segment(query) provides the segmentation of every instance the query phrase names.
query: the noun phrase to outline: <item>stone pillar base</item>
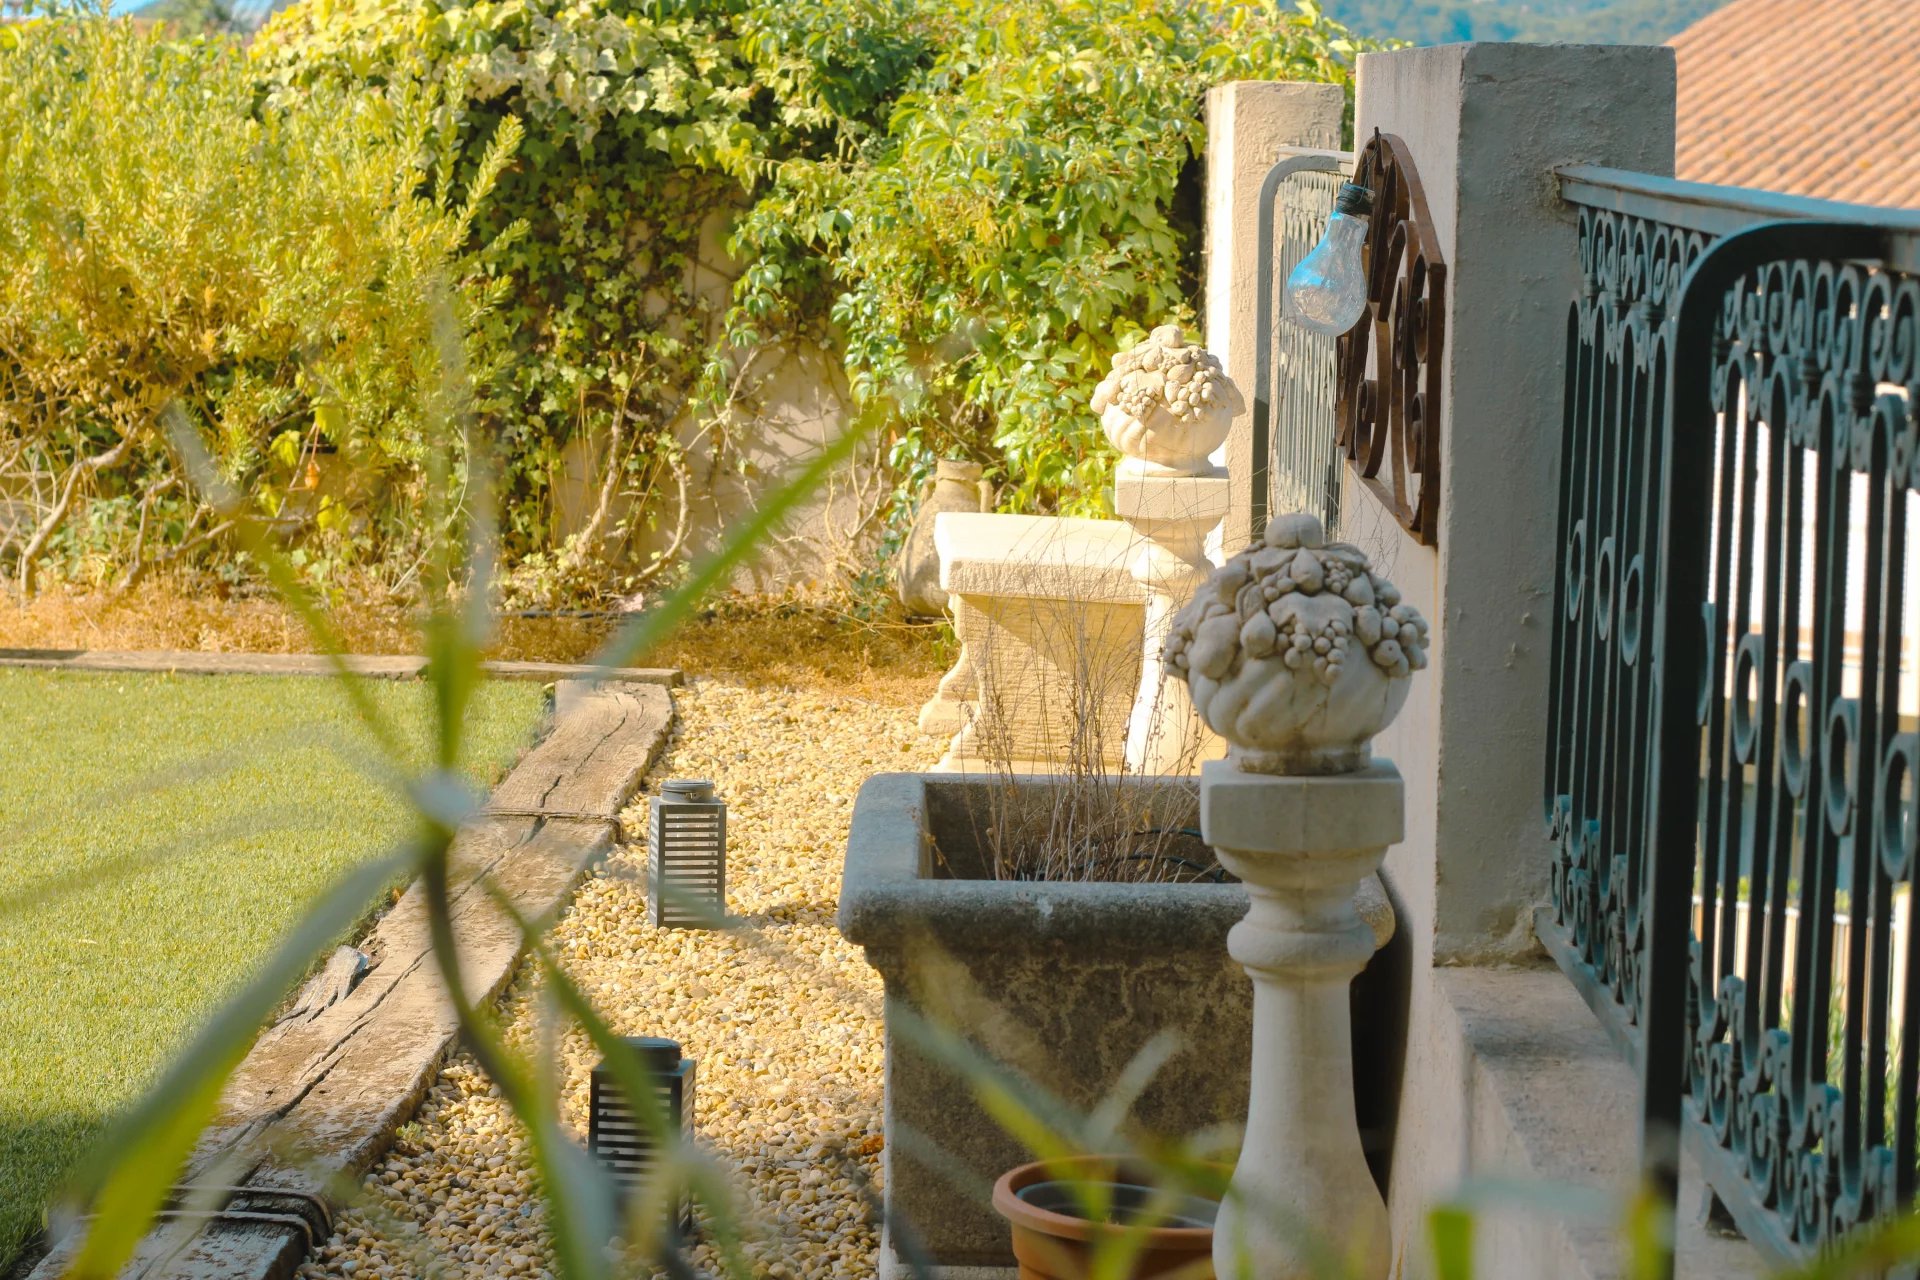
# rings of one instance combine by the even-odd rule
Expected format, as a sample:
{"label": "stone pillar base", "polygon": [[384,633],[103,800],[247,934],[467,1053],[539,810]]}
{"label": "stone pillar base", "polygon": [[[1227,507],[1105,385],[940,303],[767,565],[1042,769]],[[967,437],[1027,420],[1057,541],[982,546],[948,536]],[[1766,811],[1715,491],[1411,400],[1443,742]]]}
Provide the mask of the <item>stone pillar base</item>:
{"label": "stone pillar base", "polygon": [[1218,469],[1199,474],[1156,474],[1130,459],[1121,462],[1115,488],[1115,511],[1141,535],[1142,543],[1128,567],[1146,595],[1143,655],[1140,680],[1129,717],[1125,749],[1126,767],[1136,774],[1191,774],[1203,759],[1221,756],[1225,746],[1196,716],[1184,681],[1173,676],[1162,661],[1162,647],[1176,615],[1213,570],[1205,554],[1205,540],[1229,509],[1228,477]]}
{"label": "stone pillar base", "polygon": [[1221,1280],[1315,1280],[1325,1255],[1356,1280],[1387,1280],[1392,1255],[1386,1206],[1368,1167],[1356,1119],[1349,986],[1377,948],[1377,934],[1358,910],[1358,891],[1404,832],[1404,787],[1397,770],[1385,760],[1353,773],[1315,777],[1247,773],[1230,761],[1214,761],[1202,767],[1201,828],[1223,865],[1246,885],[1251,909],[1228,935],[1228,953],[1246,969],[1254,988],[1252,1088],[1243,1147],[1215,1230],[1214,1267]]}

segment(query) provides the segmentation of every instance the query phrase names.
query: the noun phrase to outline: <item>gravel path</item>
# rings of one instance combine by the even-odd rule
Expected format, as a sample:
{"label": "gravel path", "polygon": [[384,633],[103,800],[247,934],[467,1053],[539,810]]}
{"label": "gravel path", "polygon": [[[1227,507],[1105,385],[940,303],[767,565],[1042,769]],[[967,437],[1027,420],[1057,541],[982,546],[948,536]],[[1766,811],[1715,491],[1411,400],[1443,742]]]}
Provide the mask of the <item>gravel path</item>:
{"label": "gravel path", "polygon": [[[676,1037],[698,1064],[696,1128],[701,1140],[735,1176],[754,1221],[746,1248],[757,1276],[856,1279],[874,1275],[878,1227],[856,1188],[878,1170],[882,1060],[878,978],[832,925],[854,792],[871,772],[927,769],[943,746],[914,730],[914,705],[701,680],[675,694],[680,725],[658,777],[710,777],[729,806],[729,908],[747,924],[738,932],[655,931],[644,922],[642,814],[629,813],[628,831],[638,838],[584,884],[553,939],[568,968],[619,1032]],[[452,1060],[414,1121],[400,1129],[393,1152],[367,1180],[365,1200],[344,1213],[335,1235],[300,1272],[300,1276],[542,1277],[552,1273],[525,1147],[503,1103],[468,1057]],[[596,1057],[582,1034],[571,1031],[558,1043],[564,1116],[584,1135],[588,1072]],[[522,976],[506,1001],[510,1037],[525,1047],[549,1036],[535,984]],[[702,1245],[693,1260],[707,1270],[717,1263]]]}

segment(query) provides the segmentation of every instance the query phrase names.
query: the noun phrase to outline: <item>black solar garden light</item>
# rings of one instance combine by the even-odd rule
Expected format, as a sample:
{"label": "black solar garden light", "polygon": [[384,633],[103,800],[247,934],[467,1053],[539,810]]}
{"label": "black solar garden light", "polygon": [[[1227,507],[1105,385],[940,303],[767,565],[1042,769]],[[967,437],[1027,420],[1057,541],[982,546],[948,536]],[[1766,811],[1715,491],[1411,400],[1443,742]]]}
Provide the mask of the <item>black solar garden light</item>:
{"label": "black solar garden light", "polygon": [[[661,1145],[644,1115],[636,1114],[609,1063],[603,1059],[590,1073],[588,1150],[609,1169],[625,1201],[644,1192],[658,1172]],[[691,1137],[694,1112],[695,1062],[683,1056],[680,1043],[661,1037],[630,1037],[623,1040],[638,1060],[640,1072],[655,1101],[655,1120],[687,1141]],[[670,1222],[682,1237],[692,1232],[691,1198],[682,1194],[670,1211]]]}
{"label": "black solar garden light", "polygon": [[651,801],[649,839],[648,922],[658,928],[711,928],[720,926],[725,916],[725,850],[726,804],[717,798],[712,783],[704,780],[669,780]]}

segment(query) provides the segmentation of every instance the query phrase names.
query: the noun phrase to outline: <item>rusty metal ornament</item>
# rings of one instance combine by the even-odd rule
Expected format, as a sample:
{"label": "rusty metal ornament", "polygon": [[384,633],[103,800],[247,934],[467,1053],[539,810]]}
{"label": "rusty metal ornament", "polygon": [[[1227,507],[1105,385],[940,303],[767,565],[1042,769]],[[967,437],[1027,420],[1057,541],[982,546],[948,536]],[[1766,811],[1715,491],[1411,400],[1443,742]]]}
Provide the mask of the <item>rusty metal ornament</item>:
{"label": "rusty metal ornament", "polygon": [[1444,350],[1446,267],[1418,171],[1403,139],[1377,131],[1360,152],[1352,181],[1373,193],[1373,209],[1364,251],[1368,275],[1368,307],[1360,322],[1338,341],[1337,445],[1360,479],[1422,545],[1437,545],[1440,459],[1442,354]]}

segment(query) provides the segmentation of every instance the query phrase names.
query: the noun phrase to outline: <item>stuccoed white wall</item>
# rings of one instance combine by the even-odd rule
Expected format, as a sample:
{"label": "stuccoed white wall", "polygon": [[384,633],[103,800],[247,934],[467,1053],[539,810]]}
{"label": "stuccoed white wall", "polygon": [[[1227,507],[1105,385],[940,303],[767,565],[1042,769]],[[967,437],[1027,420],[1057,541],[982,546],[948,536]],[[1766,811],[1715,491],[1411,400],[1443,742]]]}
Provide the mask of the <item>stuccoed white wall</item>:
{"label": "stuccoed white wall", "polygon": [[[686,537],[674,559],[684,563],[710,555],[766,498],[848,430],[853,420],[852,396],[838,354],[804,341],[766,344],[757,354],[733,421],[723,432],[702,416],[683,410],[672,427],[684,452],[688,478]],[[868,565],[879,533],[869,517],[893,482],[878,465],[878,440],[867,442],[794,512],[778,536],[755,550],[728,585],[750,592],[806,591],[839,587]],[[555,477],[556,543],[585,526],[597,500],[606,460],[606,438],[574,438],[563,448],[563,472]],[[738,209],[717,209],[702,226],[700,248],[687,267],[690,287],[716,317],[725,312],[740,265],[726,253],[725,238]],[[643,567],[672,546],[679,503],[670,477],[646,503],[662,524],[634,532],[624,563]],[[627,504],[615,504],[614,518],[626,514]]]}
{"label": "stuccoed white wall", "polygon": [[1424,1210],[1471,1170],[1460,1140],[1472,1068],[1447,1041],[1431,967],[1535,959],[1529,912],[1546,894],[1548,868],[1541,805],[1557,531],[1558,457],[1567,314],[1581,282],[1575,216],[1557,197],[1555,167],[1590,162],[1666,175],[1672,173],[1674,74],[1672,51],[1657,47],[1465,44],[1365,55],[1360,61],[1356,136],[1365,139],[1376,128],[1402,136],[1417,162],[1450,274],[1442,417],[1442,484],[1438,548],[1422,548],[1380,515],[1370,496],[1348,484],[1349,534],[1380,556],[1389,575],[1433,623],[1430,670],[1375,750],[1395,761],[1407,783],[1407,840],[1390,853],[1384,875],[1410,949],[1409,1025],[1390,1196],[1397,1241],[1415,1275],[1424,1272]]}

